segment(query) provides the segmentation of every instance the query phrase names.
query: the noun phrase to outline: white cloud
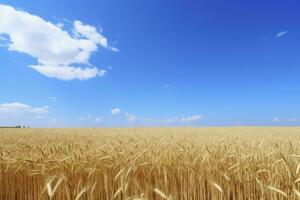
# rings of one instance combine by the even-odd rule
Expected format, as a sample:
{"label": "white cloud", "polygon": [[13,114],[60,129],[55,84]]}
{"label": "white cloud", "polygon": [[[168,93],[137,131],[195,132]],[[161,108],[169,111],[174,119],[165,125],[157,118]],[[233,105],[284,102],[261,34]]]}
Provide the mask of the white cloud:
{"label": "white cloud", "polygon": [[0,114],[18,114],[16,115],[27,113],[39,114],[43,114],[48,113],[48,108],[47,106],[41,107],[35,107],[35,108],[25,104],[17,102],[13,103],[6,103],[0,104]]}
{"label": "white cloud", "polygon": [[120,50],[114,47],[111,47],[110,49],[115,52],[119,52]]}
{"label": "white cloud", "polygon": [[[106,71],[90,66],[89,61],[91,55],[98,50],[98,45],[116,52],[117,49],[109,46],[106,38],[93,26],[85,24],[77,20],[73,22],[73,35],[64,30],[62,24],[56,25],[39,17],[20,10],[17,10],[13,7],[0,4],[0,34],[8,36],[9,40],[7,47],[9,51],[15,51],[27,54],[37,59],[37,64],[29,66],[46,76],[51,78],[55,78],[63,80],[74,80],[72,79],[86,80],[98,76],[103,76]],[[83,67],[77,67],[78,64],[85,66]]]}
{"label": "white cloud", "polygon": [[121,109],[117,108],[113,108],[112,110],[111,108],[111,114],[114,115],[120,114],[122,112]]}
{"label": "white cloud", "polygon": [[100,122],[102,121],[102,117],[96,117],[94,120],[95,123]]}
{"label": "white cloud", "polygon": [[38,65],[34,66],[29,66],[44,75],[51,78],[57,78],[63,80],[74,80],[72,79],[86,80],[94,77],[100,75],[98,76],[103,76],[107,72],[104,70],[100,70],[96,68],[85,68],[66,66],[47,66]]}
{"label": "white cloud", "polygon": [[276,34],[277,39],[278,38],[280,38],[288,34],[288,31],[282,31]]}
{"label": "white cloud", "polygon": [[103,46],[104,47],[108,48],[108,42],[106,38],[104,36],[97,32],[96,28],[94,26],[88,25],[83,24],[81,21],[76,20],[75,22],[74,20],[74,26],[75,28],[74,33],[78,39],[79,38],[84,37],[88,39],[94,43],[88,43],[88,41],[84,42],[82,42],[86,44],[86,47],[92,46],[95,48],[97,47],[92,44],[99,44]]}
{"label": "white cloud", "polygon": [[193,115],[195,116],[183,117],[180,119],[180,122],[188,122],[186,123],[190,122],[193,122],[198,121],[204,118],[203,117],[202,115]]}

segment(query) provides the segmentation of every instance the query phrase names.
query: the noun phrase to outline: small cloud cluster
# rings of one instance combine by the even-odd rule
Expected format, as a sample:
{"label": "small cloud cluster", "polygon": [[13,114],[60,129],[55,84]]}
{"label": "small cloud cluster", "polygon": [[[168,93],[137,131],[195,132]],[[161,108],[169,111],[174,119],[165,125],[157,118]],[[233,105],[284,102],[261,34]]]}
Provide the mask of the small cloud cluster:
{"label": "small cloud cluster", "polygon": [[272,122],[276,123],[281,122],[300,122],[300,118],[292,118],[284,119],[277,117],[276,117],[272,119]]}
{"label": "small cloud cluster", "polygon": [[129,122],[133,122],[137,120],[139,118],[135,116],[137,115],[131,114],[133,113],[124,112],[119,108],[116,107],[116,108],[111,109],[111,114],[114,115],[118,115],[122,114],[127,120]]}
{"label": "small cloud cluster", "polygon": [[89,114],[82,116],[77,119],[80,121],[91,121],[95,123],[98,123],[103,121],[101,116],[96,116],[96,117],[90,114]]}
{"label": "small cloud cluster", "polygon": [[[47,106],[39,107],[35,107],[22,103],[16,102],[11,103],[4,103],[0,104],[0,115],[1,123],[18,124],[22,123],[27,124],[32,124],[32,122],[36,122],[38,120],[45,119],[46,114],[49,112],[49,108]],[[129,123],[150,124],[155,124],[160,125],[164,124],[181,123],[194,123],[205,118],[201,115],[195,115],[183,117],[169,118],[164,119],[152,118],[145,118],[141,117],[129,112],[123,112],[120,108],[116,107],[116,108],[111,109],[110,114],[113,116],[119,116],[121,120],[118,123],[125,120]],[[104,119],[100,116],[90,114],[86,114],[78,118],[79,121],[83,123],[91,123],[89,122],[98,123],[102,123]],[[47,118],[48,122],[52,125],[57,124],[59,120],[56,118]]]}
{"label": "small cloud cluster", "polygon": [[203,117],[202,115],[192,115],[194,116],[184,117],[179,120],[182,122],[190,123],[188,122],[191,122],[198,121],[204,118]]}
{"label": "small cloud cluster", "polygon": [[178,118],[168,118],[161,121],[164,123],[172,123],[177,122],[186,123],[190,123],[202,120],[203,119],[205,118],[201,115],[193,115],[191,116],[184,117]]}
{"label": "small cloud cluster", "polygon": [[51,78],[56,78],[62,80],[74,80],[72,79],[86,80],[98,76],[103,76],[106,72],[90,65],[89,60],[91,55],[98,50],[98,46],[115,51],[119,50],[108,45],[107,37],[105,37],[93,26],[85,24],[78,20],[74,21],[73,24],[72,35],[63,29],[63,24],[54,24],[41,18],[37,15],[33,15],[24,11],[18,10],[11,6],[0,4],[0,36],[1,46],[6,46],[9,51],[14,51],[27,54],[37,59],[37,64],[29,66],[44,75]]}
{"label": "small cloud cluster", "polygon": [[[177,119],[173,118],[167,118],[160,121],[163,123],[173,123],[177,121]],[[152,118],[152,120],[153,120],[153,119]]]}
{"label": "small cloud cluster", "polygon": [[117,108],[113,108],[112,110],[111,108],[111,114],[114,115],[120,114],[122,112],[121,109]]}
{"label": "small cloud cluster", "polygon": [[139,122],[150,123],[162,124],[177,123],[191,123],[199,121],[205,118],[201,115],[194,115],[185,117],[175,118],[158,119],[156,118],[147,118],[139,117],[134,114],[126,112],[124,112],[120,109],[118,108],[114,108],[112,109],[111,110],[111,114],[114,115],[120,115],[124,116],[127,120],[128,122],[132,122],[131,123],[139,120]]}

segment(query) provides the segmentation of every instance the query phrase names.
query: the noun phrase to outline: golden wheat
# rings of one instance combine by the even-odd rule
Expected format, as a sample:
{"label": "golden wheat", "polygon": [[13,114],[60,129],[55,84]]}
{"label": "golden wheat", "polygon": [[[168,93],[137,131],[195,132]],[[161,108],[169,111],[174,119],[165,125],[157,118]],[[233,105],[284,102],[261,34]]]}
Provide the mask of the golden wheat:
{"label": "golden wheat", "polygon": [[214,199],[231,200],[270,199],[274,200],[287,199],[300,199],[300,128],[273,128],[238,127],[234,128],[143,128],[121,129],[0,129],[0,200],[32,200],[36,199],[65,200],[109,200],[113,199],[126,200],[181,200]]}

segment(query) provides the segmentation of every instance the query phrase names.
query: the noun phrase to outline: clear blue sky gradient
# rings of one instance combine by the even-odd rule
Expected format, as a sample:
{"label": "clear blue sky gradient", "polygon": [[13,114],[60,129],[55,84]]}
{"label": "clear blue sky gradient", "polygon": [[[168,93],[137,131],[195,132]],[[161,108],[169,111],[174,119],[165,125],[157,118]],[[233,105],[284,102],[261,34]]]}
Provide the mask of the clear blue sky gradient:
{"label": "clear blue sky gradient", "polygon": [[[62,17],[72,21],[77,20],[102,28],[104,34],[120,52],[114,53],[100,48],[89,60],[95,65],[107,70],[106,76],[83,81],[76,80],[64,81],[48,78],[27,66],[36,63],[36,59],[24,54],[8,51],[0,46],[0,103],[19,102],[37,107],[49,105],[49,112],[44,119],[31,125],[36,126],[152,126],[141,120],[133,124],[109,113],[111,109],[117,107],[123,111],[131,113],[143,119],[150,118],[162,119],[198,115],[203,115],[204,119],[188,124],[176,122],[169,124],[154,124],[160,126],[168,125],[203,126],[266,125],[300,125],[300,120],[288,121],[288,119],[300,119],[300,1],[296,0],[250,0],[243,1],[237,0],[162,0],[132,0],[128,1],[106,0],[56,0],[46,1],[28,0],[24,1],[14,0],[3,0],[1,3],[17,7],[57,24]],[[104,121],[96,124],[91,120],[100,115]],[[276,34],[283,31],[289,32],[279,39]],[[50,119],[58,119],[57,125],[49,123]],[[53,96],[57,98],[56,103],[48,99]],[[276,122],[271,121],[276,117],[283,119]],[[90,115],[86,120],[78,119]],[[164,85],[170,85],[167,89]]]}

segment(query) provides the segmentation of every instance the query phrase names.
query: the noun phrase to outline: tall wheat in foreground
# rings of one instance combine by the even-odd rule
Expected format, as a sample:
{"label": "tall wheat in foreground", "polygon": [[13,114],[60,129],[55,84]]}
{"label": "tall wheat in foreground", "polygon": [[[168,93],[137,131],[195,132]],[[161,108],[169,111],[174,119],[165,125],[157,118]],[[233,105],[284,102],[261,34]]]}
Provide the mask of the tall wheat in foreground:
{"label": "tall wheat in foreground", "polygon": [[114,199],[125,200],[195,200],[220,199],[224,200],[279,199],[300,199],[300,128],[245,128],[147,128],[125,129],[0,129],[0,200],[7,200],[66,200],[110,200]]}

